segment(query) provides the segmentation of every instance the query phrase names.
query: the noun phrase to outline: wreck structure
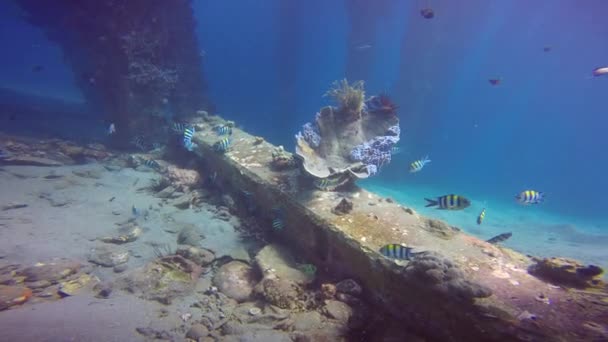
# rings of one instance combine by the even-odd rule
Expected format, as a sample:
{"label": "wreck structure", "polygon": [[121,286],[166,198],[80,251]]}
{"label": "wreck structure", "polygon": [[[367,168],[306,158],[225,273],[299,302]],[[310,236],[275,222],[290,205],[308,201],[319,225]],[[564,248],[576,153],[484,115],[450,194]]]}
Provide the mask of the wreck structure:
{"label": "wreck structure", "polygon": [[195,32],[195,23],[190,0],[165,1],[155,0],[116,1],[108,0],[101,1],[87,0],[77,2],[66,0],[43,2],[32,0],[17,0],[18,5],[24,10],[26,20],[33,25],[42,28],[49,40],[59,45],[75,75],[75,81],[89,104],[102,110],[108,123],[115,123],[119,142],[126,143],[131,136],[139,131],[152,130],[155,122],[176,116],[191,116],[197,109],[210,107],[200,53]]}
{"label": "wreck structure", "polygon": [[[269,234],[315,264],[317,269],[339,277],[350,277],[361,283],[368,299],[400,321],[405,329],[431,340],[444,341],[565,341],[600,340],[607,336],[605,324],[608,320],[606,305],[607,286],[599,277],[603,271],[594,265],[586,266],[572,260],[561,258],[536,258],[475,238],[442,221],[422,216],[409,208],[349,184],[336,190],[310,186],[311,172],[328,172],[327,163],[311,148],[314,142],[303,133],[296,136],[297,143],[305,142],[305,149],[312,149],[303,159],[237,128],[233,129],[231,147],[220,152],[214,147],[221,138],[211,127],[227,123],[218,116],[209,116],[204,123],[198,125],[193,141],[199,146],[194,151],[205,166],[206,171],[217,175],[216,184],[235,198],[241,215],[250,216],[250,200],[256,198],[256,220],[261,219]],[[399,242],[415,248],[417,256],[405,261],[387,258],[379,252],[383,245]],[[320,159],[323,166],[316,169],[307,167],[308,158]],[[329,108],[317,121],[323,123],[323,115],[333,117],[334,109]],[[344,174],[357,174],[348,167],[343,167]],[[344,124],[358,122],[355,114]],[[302,147],[298,145],[296,154],[302,154]]]}

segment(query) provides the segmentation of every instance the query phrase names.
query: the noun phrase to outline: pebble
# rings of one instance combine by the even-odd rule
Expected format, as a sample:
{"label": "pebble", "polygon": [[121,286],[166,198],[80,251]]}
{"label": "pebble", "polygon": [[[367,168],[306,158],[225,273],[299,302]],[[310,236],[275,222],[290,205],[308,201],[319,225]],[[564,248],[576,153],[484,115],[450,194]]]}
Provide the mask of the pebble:
{"label": "pebble", "polygon": [[209,332],[206,326],[197,323],[197,324],[192,325],[192,326],[188,332],[187,331],[186,337],[194,340],[198,340],[203,338],[207,336]]}
{"label": "pebble", "polygon": [[260,314],[261,313],[261,309],[256,307],[253,307],[249,309],[248,313],[252,316],[256,316]]}
{"label": "pebble", "polygon": [[537,316],[531,313],[526,310],[519,314],[517,318],[520,320],[525,320],[527,319],[536,320]]}
{"label": "pebble", "polygon": [[117,273],[121,273],[127,270],[127,268],[129,268],[130,267],[126,265],[128,264],[122,264],[114,266],[114,272]]}
{"label": "pebble", "polygon": [[107,267],[113,267],[127,262],[129,258],[129,253],[123,250],[112,248],[106,246],[102,246],[97,248],[93,249],[89,257],[89,261],[96,264]]}
{"label": "pebble", "polygon": [[495,270],[492,274],[493,276],[501,279],[505,279],[510,278],[510,275],[508,273],[501,270]]}
{"label": "pebble", "polygon": [[535,297],[535,300],[546,304],[549,305],[550,303],[550,301],[548,297],[541,293]]}
{"label": "pebble", "polygon": [[1,207],[3,211],[14,209],[18,209],[27,207],[28,205],[24,203],[10,203]]}

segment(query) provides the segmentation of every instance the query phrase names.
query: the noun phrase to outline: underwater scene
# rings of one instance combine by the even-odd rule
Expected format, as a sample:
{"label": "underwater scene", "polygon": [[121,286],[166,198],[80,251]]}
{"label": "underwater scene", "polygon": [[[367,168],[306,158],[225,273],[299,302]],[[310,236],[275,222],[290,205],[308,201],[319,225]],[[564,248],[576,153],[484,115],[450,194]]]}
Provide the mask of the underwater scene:
{"label": "underwater scene", "polygon": [[1,341],[608,341],[608,287],[604,271],[608,266],[608,133],[608,39],[608,1],[438,0],[219,0],[7,0],[0,4],[0,322]]}

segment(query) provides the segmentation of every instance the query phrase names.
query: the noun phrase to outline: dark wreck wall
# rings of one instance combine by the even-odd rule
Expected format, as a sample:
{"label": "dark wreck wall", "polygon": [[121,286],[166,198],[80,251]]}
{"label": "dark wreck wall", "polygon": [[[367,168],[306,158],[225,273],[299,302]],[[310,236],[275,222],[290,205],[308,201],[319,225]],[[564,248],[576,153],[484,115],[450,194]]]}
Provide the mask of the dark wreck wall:
{"label": "dark wreck wall", "polygon": [[192,13],[191,0],[133,0],[127,1],[105,0],[60,0],[49,2],[34,0],[16,0],[24,11],[28,22],[43,29],[49,39],[59,45],[77,77],[76,82],[89,103],[102,109],[108,121],[116,124],[119,143],[126,143],[133,134],[152,129],[154,122],[170,120],[175,116],[190,116],[200,109],[206,109],[210,107],[200,53],[195,34],[195,20]]}

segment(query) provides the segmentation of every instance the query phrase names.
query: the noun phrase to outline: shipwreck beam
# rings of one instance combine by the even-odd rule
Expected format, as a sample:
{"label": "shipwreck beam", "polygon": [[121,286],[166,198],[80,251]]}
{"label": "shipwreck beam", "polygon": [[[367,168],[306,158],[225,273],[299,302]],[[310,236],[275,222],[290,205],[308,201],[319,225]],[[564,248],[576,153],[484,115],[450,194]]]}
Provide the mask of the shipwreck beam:
{"label": "shipwreck beam", "polygon": [[[231,149],[224,154],[217,153],[213,146],[220,138],[211,127],[225,122],[220,117],[210,117],[204,124],[198,125],[194,141],[199,145],[195,152],[206,167],[205,174],[217,174],[216,183],[236,200],[243,215],[251,214],[248,198],[255,199],[256,217],[261,217],[269,232],[324,270],[336,275],[352,277],[364,285],[369,298],[399,319],[407,329],[432,340],[451,341],[500,341],[529,340],[556,341],[591,340],[606,337],[604,324],[608,321],[605,285],[596,281],[594,290],[579,290],[552,285],[529,274],[526,269],[533,263],[532,259],[511,250],[484,242],[440,221],[421,216],[408,208],[358,188],[342,192],[325,192],[314,189],[308,180],[304,179],[297,168],[289,168],[279,171],[273,168],[273,153],[285,153],[261,139],[233,127]],[[409,262],[397,263],[376,252],[386,243],[405,243],[427,253]],[[353,203],[354,210],[344,215],[335,215],[331,210],[345,197]],[[271,223],[278,207],[284,211],[285,228],[274,231]]]}

